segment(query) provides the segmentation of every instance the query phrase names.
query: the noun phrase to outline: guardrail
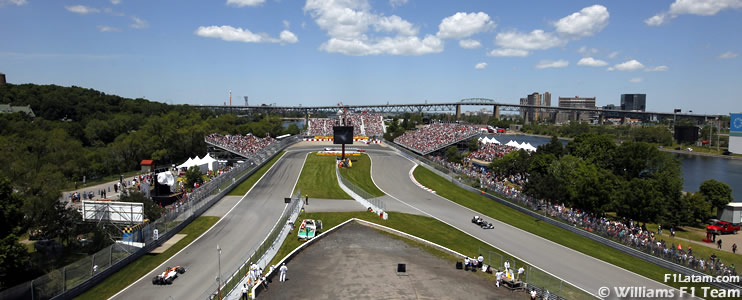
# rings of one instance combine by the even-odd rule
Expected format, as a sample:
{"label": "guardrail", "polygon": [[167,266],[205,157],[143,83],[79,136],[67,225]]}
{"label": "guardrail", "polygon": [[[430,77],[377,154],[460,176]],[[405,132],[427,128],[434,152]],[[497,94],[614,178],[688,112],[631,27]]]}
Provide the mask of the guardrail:
{"label": "guardrail", "polygon": [[303,207],[303,201],[301,201],[301,191],[297,189],[297,193],[293,196],[290,204],[286,206],[279,219],[264,240],[257,246],[250,251],[241,259],[242,263],[239,267],[218,276],[219,279],[226,278],[226,280],[222,280],[220,284],[215,283],[202,294],[198,299],[215,299],[221,292],[222,298],[227,298],[226,295],[232,292],[239,287],[239,283],[245,278],[252,262],[263,268],[271,261],[266,257],[275,255],[283,241],[291,230],[295,221]]}
{"label": "guardrail", "polygon": [[[267,147],[254,155],[250,161],[239,165],[206,183],[188,195],[188,200],[181,205],[172,207],[168,212],[142,229],[144,244],[143,248],[138,248],[116,243],[74,263],[52,271],[33,280],[23,283],[0,292],[0,299],[68,299],[79,295],[138,258],[159,246],[178,232],[209,208],[266,162],[270,160],[282,150],[299,141],[296,138],[282,140]],[[154,240],[153,229],[159,229],[159,238]]]}
{"label": "guardrail", "polygon": [[[386,211],[386,207],[384,202],[361,188],[357,186],[349,180],[342,176],[337,166],[336,167],[336,173],[341,189],[345,190],[346,189],[350,190],[353,193],[349,193],[355,200],[361,202],[361,204],[368,208],[371,207],[373,211]],[[361,197],[358,199],[356,196]]]}
{"label": "guardrail", "polygon": [[[575,226],[539,213],[521,205],[514,201],[507,199],[506,195],[496,195],[486,192],[484,196],[525,214],[574,233],[615,249],[643,260],[668,269],[681,274],[691,276],[703,276],[707,274],[701,272],[652,255],[622,244]],[[405,156],[413,160],[417,161],[423,166],[440,176],[465,189],[478,194],[482,194],[480,190],[461,182],[451,175],[455,173],[433,161],[418,155],[393,143],[387,143],[399,151]],[[717,282],[709,282],[708,284],[724,289],[739,289],[740,287],[731,283]]]}

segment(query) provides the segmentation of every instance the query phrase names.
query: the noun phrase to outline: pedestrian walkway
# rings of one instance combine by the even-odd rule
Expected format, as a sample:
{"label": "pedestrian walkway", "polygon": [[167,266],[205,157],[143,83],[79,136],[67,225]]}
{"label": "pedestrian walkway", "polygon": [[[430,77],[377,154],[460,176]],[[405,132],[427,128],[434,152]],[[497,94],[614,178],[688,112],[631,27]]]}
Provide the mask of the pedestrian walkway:
{"label": "pedestrian walkway", "polygon": [[[701,241],[688,239],[675,236],[674,239],[692,243],[713,249],[719,251],[732,252],[732,245],[736,243],[738,247],[737,252],[739,255],[742,250],[742,234],[727,234],[725,235],[717,235],[716,240],[722,239],[722,248],[723,249],[719,250],[716,243],[708,243]],[[660,237],[670,237],[666,230],[664,230]]]}
{"label": "pedestrian walkway", "polygon": [[[93,192],[93,200],[100,200],[104,199],[100,193],[102,190],[106,190],[106,195],[105,199],[114,200],[120,199],[121,189],[117,191],[114,187],[115,183],[119,183],[119,179],[114,181],[112,181],[91,186],[81,187],[77,189],[62,192],[62,198],[60,199],[63,203],[67,203],[68,206],[72,206],[76,208],[80,206],[80,202],[72,203],[70,196],[75,193],[80,193],[80,200],[87,200],[81,195],[84,193],[88,194]],[[125,177],[124,180],[127,184],[128,187],[134,178],[138,178],[139,174],[135,176]]]}
{"label": "pedestrian walkway", "polygon": [[368,208],[363,207],[361,204],[354,200],[321,199],[309,198],[309,205],[305,205],[304,208],[305,212],[345,212],[360,211],[364,211]]}

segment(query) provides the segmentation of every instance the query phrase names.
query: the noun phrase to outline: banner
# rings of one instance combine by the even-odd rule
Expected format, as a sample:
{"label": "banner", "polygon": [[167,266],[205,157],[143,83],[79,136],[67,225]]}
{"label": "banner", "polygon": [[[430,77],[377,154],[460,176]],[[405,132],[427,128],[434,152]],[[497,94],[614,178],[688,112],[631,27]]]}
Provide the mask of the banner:
{"label": "banner", "polygon": [[734,113],[730,115],[730,122],[729,147],[729,151],[736,154],[742,154],[742,113]]}

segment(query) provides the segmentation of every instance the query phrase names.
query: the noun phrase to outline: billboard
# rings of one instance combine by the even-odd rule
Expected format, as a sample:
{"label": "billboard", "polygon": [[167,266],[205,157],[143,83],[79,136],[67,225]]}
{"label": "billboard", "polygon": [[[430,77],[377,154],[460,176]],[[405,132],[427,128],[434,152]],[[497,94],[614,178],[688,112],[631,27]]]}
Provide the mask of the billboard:
{"label": "billboard", "polygon": [[143,203],[106,201],[94,201],[82,200],[82,215],[84,221],[107,221],[117,223],[133,223],[138,224],[144,222],[144,210]]}
{"label": "billboard", "polygon": [[336,126],[332,128],[334,129],[334,135],[333,144],[353,144],[353,126]]}
{"label": "billboard", "polygon": [[742,113],[731,113],[730,116],[730,124],[729,129],[730,127],[729,144],[729,151],[736,154],[742,154]]}

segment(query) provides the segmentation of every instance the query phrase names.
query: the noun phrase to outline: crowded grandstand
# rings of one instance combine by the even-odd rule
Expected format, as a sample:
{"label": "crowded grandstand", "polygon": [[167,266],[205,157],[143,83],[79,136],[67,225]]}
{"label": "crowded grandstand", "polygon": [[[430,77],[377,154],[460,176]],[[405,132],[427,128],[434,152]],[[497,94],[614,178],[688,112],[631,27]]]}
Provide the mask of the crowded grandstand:
{"label": "crowded grandstand", "polygon": [[[354,136],[367,136],[372,137],[383,136],[384,132],[383,118],[380,114],[370,113],[347,113],[345,115],[347,126],[354,126]],[[312,136],[333,136],[333,126],[339,126],[339,118],[310,118],[307,127],[307,135]]]}
{"label": "crowded grandstand", "polygon": [[260,150],[265,148],[276,141],[275,139],[270,137],[260,138],[250,134],[244,135],[221,135],[217,133],[213,133],[205,136],[205,140],[208,142],[232,151],[242,154],[246,156],[257,152]]}
{"label": "crowded grandstand", "polygon": [[464,140],[479,134],[479,129],[475,126],[447,123],[433,123],[414,131],[409,131],[394,140],[394,142],[421,153],[428,153],[436,150],[453,143]]}

